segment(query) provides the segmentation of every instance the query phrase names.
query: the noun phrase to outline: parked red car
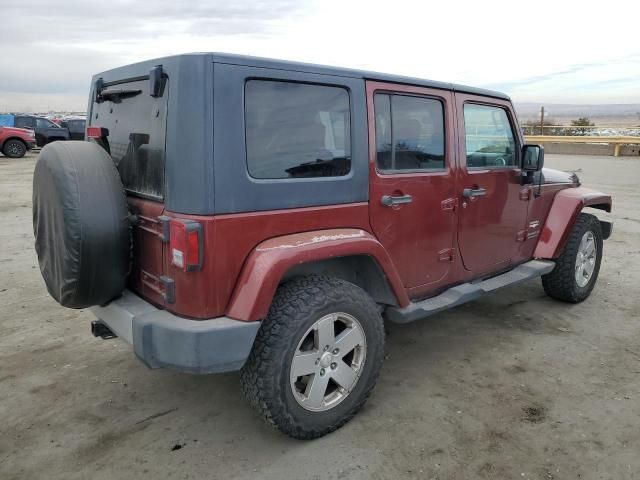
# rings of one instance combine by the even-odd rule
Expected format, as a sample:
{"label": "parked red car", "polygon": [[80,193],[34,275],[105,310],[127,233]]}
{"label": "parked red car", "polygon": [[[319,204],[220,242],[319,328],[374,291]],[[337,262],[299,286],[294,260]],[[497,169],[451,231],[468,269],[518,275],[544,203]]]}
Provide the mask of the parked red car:
{"label": "parked red car", "polygon": [[36,146],[35,133],[31,130],[20,128],[0,126],[0,150],[5,156],[13,158],[19,158],[24,156],[26,152]]}
{"label": "parked red car", "polygon": [[587,299],[596,283],[605,240],[611,234],[612,224],[587,212],[587,208],[611,211],[611,196],[582,186],[577,175],[543,168],[544,150],[537,145],[525,145],[510,98],[501,93],[445,83],[352,70],[220,54],[193,54],[160,59],[119,68],[94,76],[90,96],[86,142],[55,142],[42,149],[34,174],[33,217],[39,265],[50,294],[64,307],[92,309],[98,319],[91,325],[95,336],[123,338],[146,365],[200,374],[238,370],[246,398],[271,425],[296,438],[314,438],[335,430],[350,420],[363,405],[376,382],[384,357],[384,320],[408,323],[540,275],[544,289],[553,298],[574,303]]}

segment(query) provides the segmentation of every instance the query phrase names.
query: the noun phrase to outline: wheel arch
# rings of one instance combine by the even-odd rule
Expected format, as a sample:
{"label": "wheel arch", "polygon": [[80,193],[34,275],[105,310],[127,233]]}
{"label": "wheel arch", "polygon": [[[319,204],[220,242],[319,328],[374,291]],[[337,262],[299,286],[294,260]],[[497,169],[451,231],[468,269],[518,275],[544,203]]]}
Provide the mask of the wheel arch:
{"label": "wheel arch", "polygon": [[[611,212],[612,200],[610,195],[584,187],[577,187],[559,191],[555,196],[539,238],[534,254],[534,258],[551,259],[558,258],[564,249],[570,233],[580,213],[587,207]],[[608,238],[611,232],[612,226],[611,222],[600,221],[602,227],[604,239]]]}
{"label": "wheel arch", "polygon": [[16,140],[20,141],[27,149],[27,143],[21,137],[17,136],[13,136],[6,138],[0,145],[0,149],[3,149],[5,144],[9,141],[12,140]]}
{"label": "wheel arch", "polygon": [[382,269],[376,259],[367,254],[356,254],[337,258],[330,258],[294,265],[285,273],[280,283],[284,282],[296,277],[312,275],[325,275],[342,279],[358,286],[367,292],[376,303],[397,306],[398,301]]}
{"label": "wheel arch", "polygon": [[265,319],[278,286],[285,281],[295,277],[316,274],[330,275],[353,283],[361,287],[377,302],[403,307],[409,304],[409,300],[396,270],[388,254],[382,245],[368,232],[358,229],[331,229],[287,235],[267,240],[259,244],[251,253],[244,264],[226,312],[227,316],[240,320],[252,321]]}

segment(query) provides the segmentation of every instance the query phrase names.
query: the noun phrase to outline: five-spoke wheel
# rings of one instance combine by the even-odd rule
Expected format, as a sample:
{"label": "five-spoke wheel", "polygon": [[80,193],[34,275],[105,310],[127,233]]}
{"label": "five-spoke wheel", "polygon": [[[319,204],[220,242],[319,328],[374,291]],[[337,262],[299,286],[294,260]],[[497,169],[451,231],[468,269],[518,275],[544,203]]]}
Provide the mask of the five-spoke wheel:
{"label": "five-spoke wheel", "polygon": [[290,373],[291,387],[295,398],[302,407],[311,411],[323,411],[333,407],[345,399],[356,384],[366,358],[366,340],[363,328],[355,317],[343,312],[326,315],[315,322],[305,333],[299,343],[293,358]]}

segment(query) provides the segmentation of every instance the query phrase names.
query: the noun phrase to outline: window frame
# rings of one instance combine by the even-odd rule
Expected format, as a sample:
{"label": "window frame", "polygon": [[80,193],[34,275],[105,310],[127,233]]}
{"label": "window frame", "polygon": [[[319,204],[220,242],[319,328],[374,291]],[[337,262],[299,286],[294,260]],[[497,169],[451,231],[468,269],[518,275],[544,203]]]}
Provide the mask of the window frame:
{"label": "window frame", "polygon": [[[465,100],[462,105],[462,115],[463,125],[462,132],[464,132],[464,153],[465,169],[472,171],[507,169],[514,169],[521,170],[522,166],[521,153],[522,149],[519,138],[514,127],[514,118],[513,120],[511,109],[504,105],[494,103],[472,100]],[[467,104],[495,108],[504,111],[508,120],[515,146],[514,157],[515,155],[515,164],[501,166],[497,165],[474,167],[468,165],[467,158],[467,146],[466,123],[465,108]]]}
{"label": "window frame", "polygon": [[[353,154],[354,139],[353,104],[351,88],[344,85],[300,80],[292,80],[285,78],[261,77],[253,76],[245,78],[242,88],[243,105],[242,110],[242,127],[243,145],[246,175],[251,182],[268,184],[282,182],[294,182],[299,183],[313,181],[334,181],[338,179],[348,179],[353,177],[354,173],[354,152]],[[349,149],[350,165],[348,173],[344,175],[334,176],[298,177],[266,178],[254,177],[249,168],[249,159],[247,145],[247,123],[246,119],[247,105],[247,84],[252,81],[275,82],[293,84],[299,84],[313,86],[318,86],[343,89],[347,94],[349,118]]]}
{"label": "window frame", "polygon": [[418,168],[414,169],[380,169],[378,165],[377,146],[374,153],[375,157],[374,165],[377,174],[381,175],[416,174],[440,173],[449,171],[449,159],[447,153],[449,146],[447,140],[447,130],[448,128],[446,114],[446,104],[445,99],[432,95],[424,95],[417,93],[382,89],[380,90],[375,90],[372,95],[375,139],[374,144],[377,144],[377,131],[375,128],[376,115],[375,100],[376,95],[388,95],[389,99],[391,127],[391,133],[392,153],[395,157],[395,147],[393,133],[393,103],[391,97],[395,96],[412,97],[431,100],[438,102],[441,107],[442,116],[443,154],[443,167],[439,168],[422,169]]}
{"label": "window frame", "polygon": [[[367,107],[364,82],[362,78],[333,75],[311,69],[272,68],[271,63],[260,60],[238,63],[212,62],[213,77],[208,90],[213,95],[211,154],[214,159],[211,175],[213,179],[212,205],[216,214],[250,212],[356,203],[369,201],[369,161]],[[249,79],[282,80],[347,88],[350,96],[352,169],[349,175],[338,177],[324,177],[271,180],[254,180],[247,174],[244,132],[244,83]],[[243,195],[236,195],[239,190]]]}

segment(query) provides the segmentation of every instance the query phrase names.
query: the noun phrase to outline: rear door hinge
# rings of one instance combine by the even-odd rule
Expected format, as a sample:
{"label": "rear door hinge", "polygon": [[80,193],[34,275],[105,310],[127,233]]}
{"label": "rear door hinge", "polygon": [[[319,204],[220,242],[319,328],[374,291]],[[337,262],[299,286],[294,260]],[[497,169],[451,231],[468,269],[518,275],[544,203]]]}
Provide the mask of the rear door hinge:
{"label": "rear door hinge", "polygon": [[170,304],[175,303],[176,299],[175,283],[174,279],[164,276],[160,276],[159,281],[164,289],[164,297],[166,302]]}
{"label": "rear door hinge", "polygon": [[163,95],[166,82],[167,75],[164,73],[162,65],[158,65],[153,67],[150,71],[149,76],[149,93],[151,97],[162,97]]}
{"label": "rear door hinge", "polygon": [[449,249],[444,249],[439,251],[438,254],[438,258],[439,262],[453,262],[454,256],[454,249],[452,248],[447,248]]}
{"label": "rear door hinge", "polygon": [[162,215],[156,218],[153,218],[141,215],[135,215],[130,219],[133,225],[141,229],[158,237],[163,244],[169,242],[170,234],[170,217]]}
{"label": "rear door hinge", "polygon": [[173,279],[163,275],[158,276],[142,270],[141,275],[141,280],[144,288],[147,288],[159,295],[165,302],[171,304],[175,303],[176,298],[175,283]]}
{"label": "rear door hinge", "polygon": [[520,200],[526,201],[530,200],[531,196],[531,189],[528,187],[521,189],[520,192],[519,196]]}
{"label": "rear door hinge", "polygon": [[517,242],[524,242],[527,238],[527,230],[521,230],[517,232],[516,239]]}

